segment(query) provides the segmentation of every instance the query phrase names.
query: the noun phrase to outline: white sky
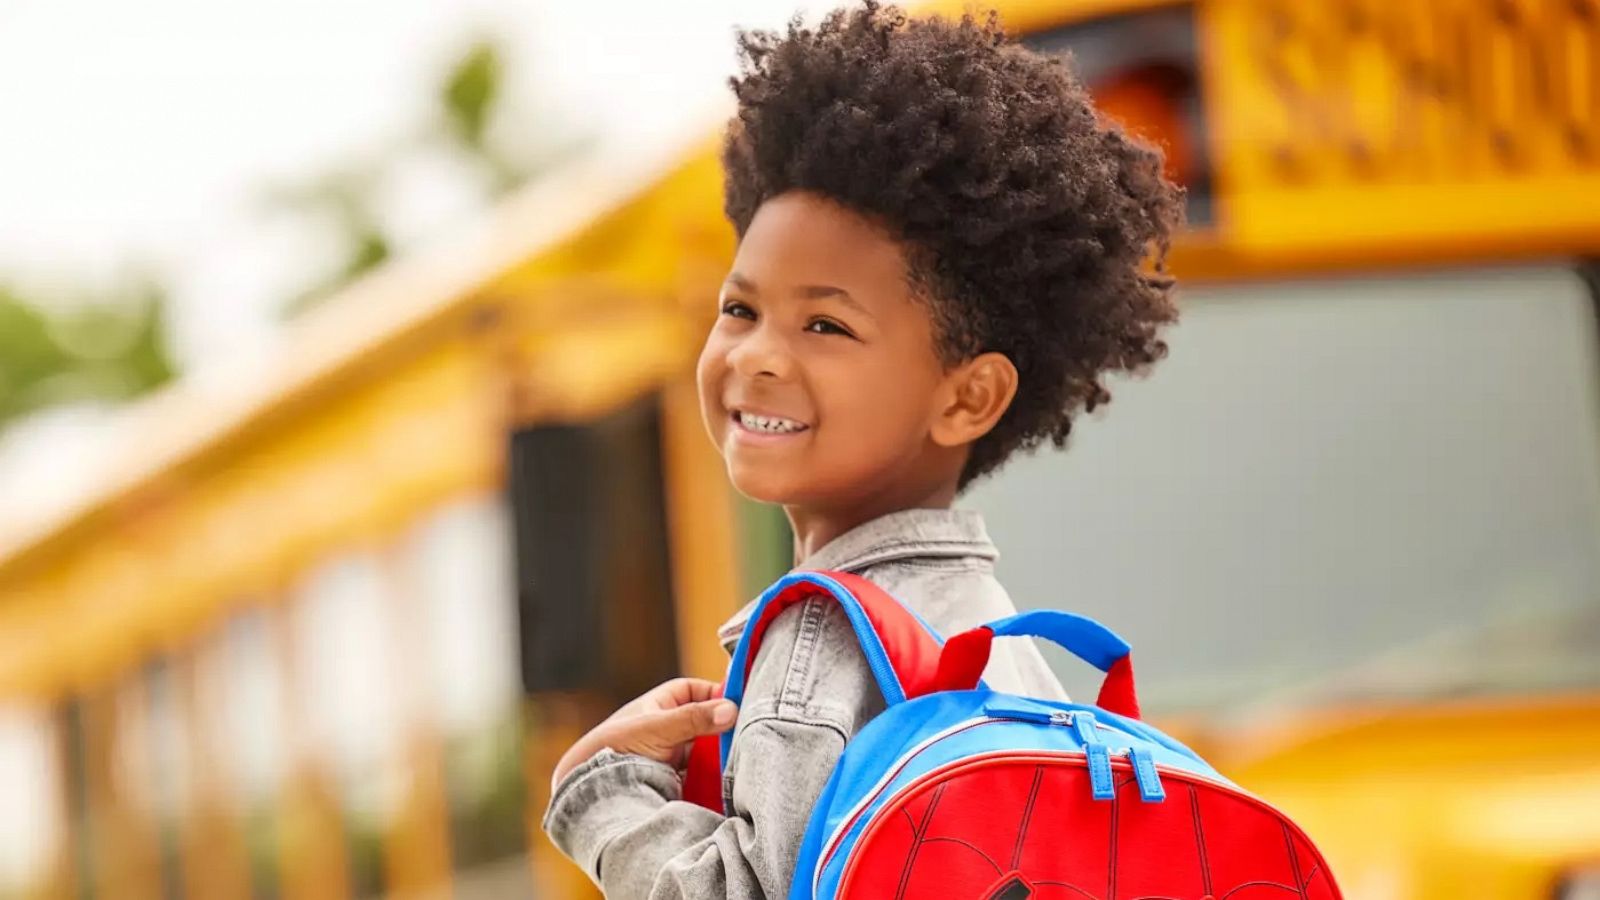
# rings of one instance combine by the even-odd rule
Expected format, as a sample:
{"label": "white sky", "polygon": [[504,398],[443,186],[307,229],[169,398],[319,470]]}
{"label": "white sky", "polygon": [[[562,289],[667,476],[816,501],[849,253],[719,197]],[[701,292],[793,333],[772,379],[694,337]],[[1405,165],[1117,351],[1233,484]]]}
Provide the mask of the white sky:
{"label": "white sky", "polygon": [[[619,140],[641,141],[718,97],[732,62],[732,23],[773,25],[803,4],[800,0],[696,0],[692,2],[575,3],[520,0],[73,0],[0,0],[0,274],[46,285],[114,277],[133,261],[156,261],[170,273],[183,296],[199,288],[206,299],[179,296],[180,305],[210,308],[202,319],[217,320],[216,308],[261,302],[252,296],[229,302],[227,280],[214,273],[218,257],[238,262],[234,269],[273,267],[261,257],[311,258],[317,253],[262,217],[255,197],[264,186],[370,153],[407,132],[425,116],[441,70],[475,34],[489,28],[509,45],[514,93],[509,102],[533,128],[554,119]],[[415,165],[417,181],[441,180],[436,162]],[[454,200],[436,197],[419,208],[448,209]],[[183,334],[185,359],[204,354]]]}
{"label": "white sky", "polygon": [[57,775],[51,745],[51,734],[44,714],[33,711],[0,709],[0,797],[7,798],[0,805],[0,892],[24,882],[44,865],[55,849],[59,822],[51,789]]}
{"label": "white sky", "polygon": [[[608,3],[522,0],[0,0],[0,276],[40,296],[124,278],[133,265],[153,266],[174,294],[173,349],[184,369],[200,378],[272,349],[278,304],[313,282],[339,251],[306,220],[264,207],[263,190],[373,156],[421,126],[443,71],[478,34],[491,33],[507,48],[510,141],[524,147],[549,128],[635,144],[648,153],[651,139],[715,107],[734,64],[732,26],[778,26],[799,8],[814,12],[836,4],[817,0],[638,0]],[[91,410],[59,410],[0,435],[0,494],[17,505],[69,495],[109,453]],[[435,233],[477,207],[473,183],[444,155],[412,154],[382,191],[387,218],[405,239]]]}

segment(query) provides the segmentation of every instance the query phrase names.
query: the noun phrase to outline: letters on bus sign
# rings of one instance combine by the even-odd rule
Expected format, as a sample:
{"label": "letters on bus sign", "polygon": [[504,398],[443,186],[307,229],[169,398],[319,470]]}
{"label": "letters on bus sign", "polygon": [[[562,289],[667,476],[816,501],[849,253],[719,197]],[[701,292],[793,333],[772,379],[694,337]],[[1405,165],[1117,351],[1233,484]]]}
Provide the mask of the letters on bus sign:
{"label": "letters on bus sign", "polygon": [[1497,171],[1509,175],[1531,169],[1594,168],[1600,159],[1600,0],[1500,0],[1423,4],[1327,0],[1318,3],[1280,2],[1256,3],[1245,67],[1261,84],[1265,110],[1278,127],[1259,152],[1268,155],[1268,171],[1287,181],[1342,175],[1361,179],[1444,178]]}
{"label": "letters on bus sign", "polygon": [[1245,256],[1298,258],[1328,263],[1475,252],[1473,248],[1515,246],[1528,255],[1600,253],[1600,159],[1600,0],[1437,0],[1425,4],[1386,0],[1212,0],[1196,6],[1201,25],[1205,88],[1223,239]]}

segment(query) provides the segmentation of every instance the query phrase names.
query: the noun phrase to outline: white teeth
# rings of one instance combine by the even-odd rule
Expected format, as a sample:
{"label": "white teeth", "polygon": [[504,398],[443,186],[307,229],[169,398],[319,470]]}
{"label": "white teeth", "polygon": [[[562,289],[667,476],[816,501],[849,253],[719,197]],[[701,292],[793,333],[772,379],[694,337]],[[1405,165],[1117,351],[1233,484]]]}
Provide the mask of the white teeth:
{"label": "white teeth", "polygon": [[738,413],[738,419],[741,425],[751,430],[769,433],[791,433],[803,430],[808,426],[793,421],[781,418],[760,416],[746,413]]}

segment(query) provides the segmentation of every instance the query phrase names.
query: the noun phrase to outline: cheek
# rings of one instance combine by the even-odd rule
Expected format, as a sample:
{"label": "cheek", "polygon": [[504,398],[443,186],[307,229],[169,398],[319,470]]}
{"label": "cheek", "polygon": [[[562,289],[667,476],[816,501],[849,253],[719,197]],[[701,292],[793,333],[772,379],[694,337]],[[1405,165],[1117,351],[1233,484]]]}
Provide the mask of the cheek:
{"label": "cheek", "polygon": [[718,436],[722,419],[720,390],[725,368],[726,354],[713,331],[703,347],[696,366],[696,381],[701,411],[707,428],[714,438]]}
{"label": "cheek", "polygon": [[898,452],[919,446],[928,424],[927,407],[934,386],[918,371],[909,371],[903,366],[884,365],[843,373],[832,379],[826,392],[830,402],[822,411],[824,418],[831,423],[849,423],[847,428],[832,430],[831,439],[861,446],[863,452]]}

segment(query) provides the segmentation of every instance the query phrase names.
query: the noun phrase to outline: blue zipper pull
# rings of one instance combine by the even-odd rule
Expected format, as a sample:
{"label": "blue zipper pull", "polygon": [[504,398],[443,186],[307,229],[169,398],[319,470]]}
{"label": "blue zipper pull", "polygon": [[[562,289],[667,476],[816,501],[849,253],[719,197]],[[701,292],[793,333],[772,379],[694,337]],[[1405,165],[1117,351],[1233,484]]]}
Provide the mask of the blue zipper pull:
{"label": "blue zipper pull", "polygon": [[1074,729],[1078,740],[1085,745],[1099,743],[1099,737],[1096,731],[1096,722],[1092,713],[1085,711],[1071,717],[1070,722]]}
{"label": "blue zipper pull", "polygon": [[[1091,782],[1092,796],[1097,800],[1112,800],[1116,794],[1109,747],[1101,741],[1093,713],[1085,710],[1044,712],[1036,709],[1009,708],[1000,706],[986,706],[984,712],[993,717],[1071,728],[1085,752]],[[1153,778],[1154,772],[1152,760],[1150,772]],[[1160,783],[1156,781],[1156,790],[1160,792]],[[1143,792],[1144,780],[1139,782]]]}
{"label": "blue zipper pull", "polygon": [[1085,746],[1092,791],[1092,797],[1096,800],[1113,800],[1115,795],[1113,778],[1108,747],[1102,743],[1092,743]]}
{"label": "blue zipper pull", "polygon": [[1140,746],[1130,748],[1129,757],[1140,792],[1142,803],[1159,803],[1164,801],[1166,795],[1149,748]]}
{"label": "blue zipper pull", "polygon": [[1080,711],[1072,716],[1071,723],[1077,738],[1084,746],[1090,778],[1093,798],[1097,800],[1110,800],[1114,798],[1115,792],[1109,749],[1099,738],[1093,713]]}

